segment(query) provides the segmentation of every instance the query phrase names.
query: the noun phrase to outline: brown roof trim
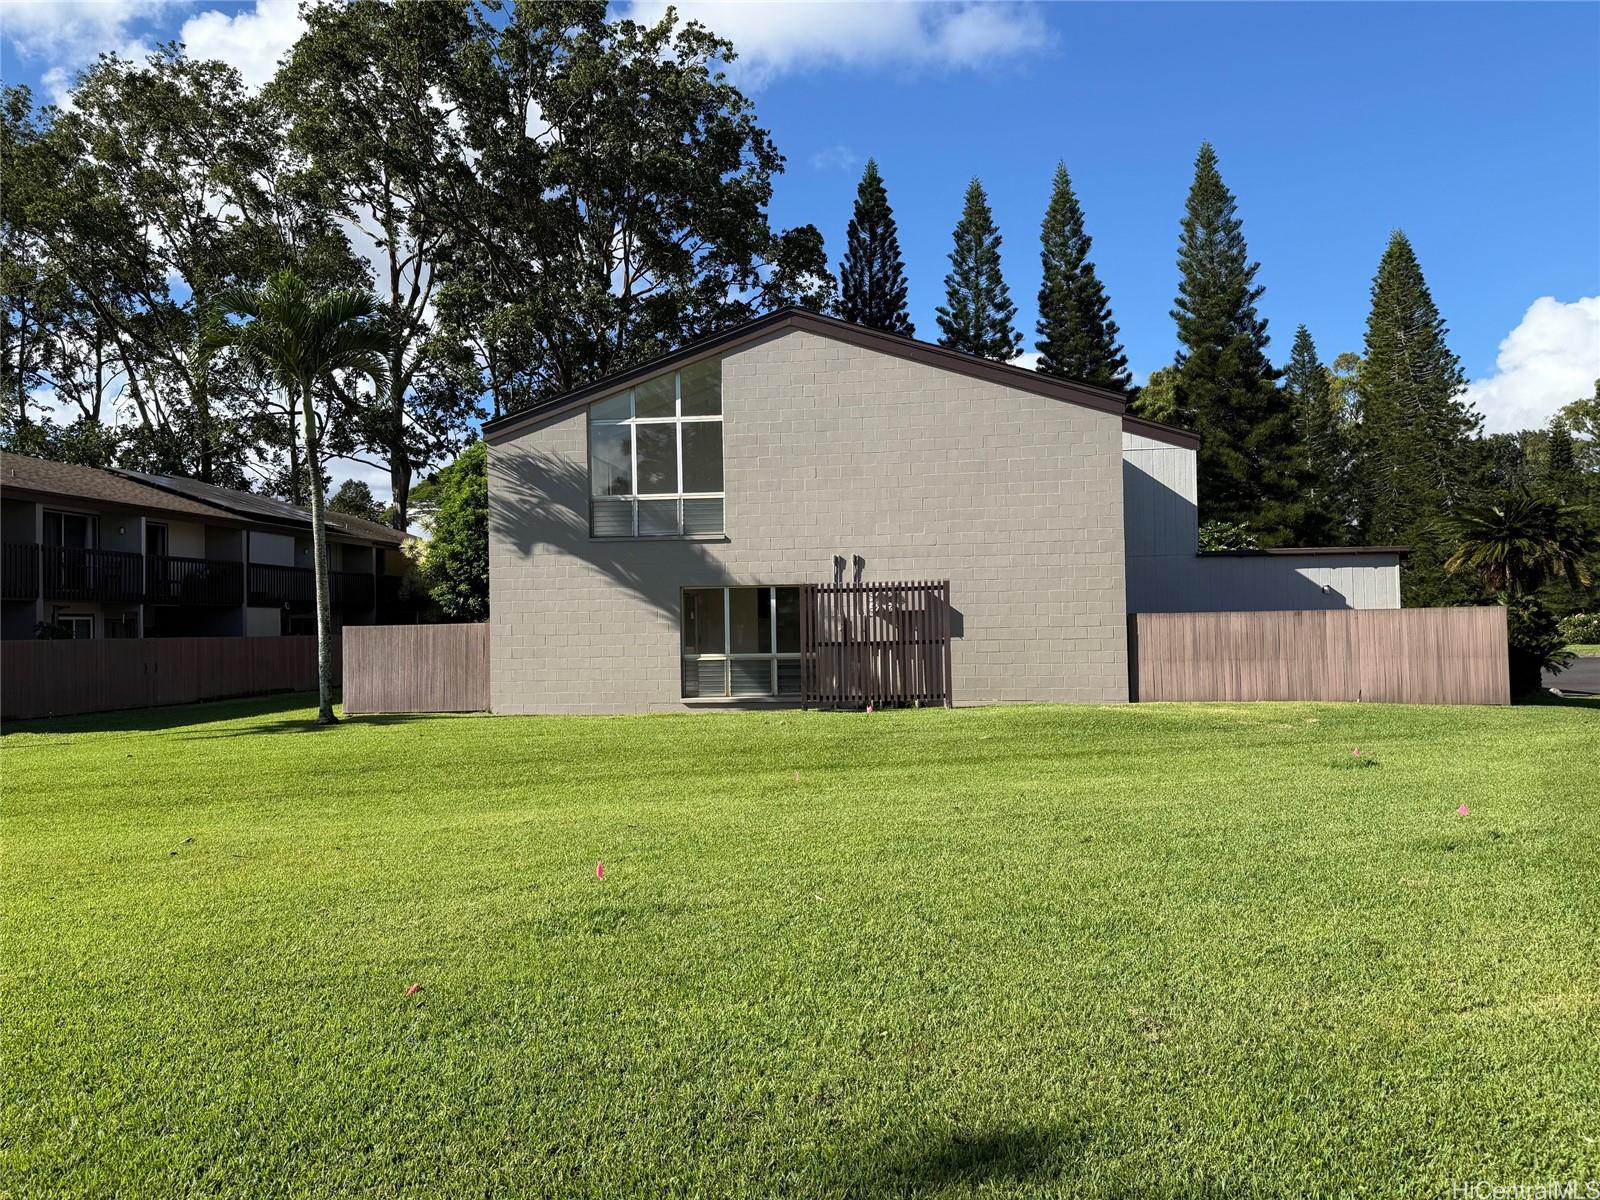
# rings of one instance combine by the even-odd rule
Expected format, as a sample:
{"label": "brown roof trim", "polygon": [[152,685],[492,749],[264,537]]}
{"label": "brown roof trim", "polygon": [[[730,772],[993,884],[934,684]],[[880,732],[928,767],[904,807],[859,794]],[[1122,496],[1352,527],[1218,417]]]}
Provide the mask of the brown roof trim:
{"label": "brown roof trim", "polygon": [[1121,393],[1040,374],[1033,370],[995,362],[873,328],[865,327],[797,308],[785,308],[757,318],[529,409],[485,423],[482,432],[490,444],[530,429],[583,404],[669,369],[676,369],[781,332],[800,330],[981,380],[1116,415],[1122,415],[1127,403]]}
{"label": "brown roof trim", "polygon": [[1125,414],[1122,419],[1123,432],[1143,436],[1177,447],[1198,450],[1200,443],[1200,437],[1193,432],[1163,423]]}
{"label": "brown roof trim", "polygon": [[1196,553],[1201,557],[1251,557],[1274,556],[1335,556],[1390,555],[1405,557],[1411,555],[1411,548],[1406,546],[1325,547],[1279,547],[1260,549],[1201,551]]}

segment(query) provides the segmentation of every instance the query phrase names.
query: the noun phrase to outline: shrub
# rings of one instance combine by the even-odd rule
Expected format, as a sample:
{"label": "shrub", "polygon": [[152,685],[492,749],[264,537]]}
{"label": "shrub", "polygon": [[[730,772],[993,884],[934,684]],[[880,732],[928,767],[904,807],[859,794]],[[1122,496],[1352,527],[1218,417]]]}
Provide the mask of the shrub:
{"label": "shrub", "polygon": [[1565,644],[1600,645],[1600,612],[1586,613],[1581,612],[1571,614],[1558,623],[1559,632]]}
{"label": "shrub", "polygon": [[1216,520],[1205,522],[1198,530],[1198,549],[1202,552],[1215,552],[1249,550],[1258,549],[1256,536],[1245,526],[1241,524]]}
{"label": "shrub", "polygon": [[1532,596],[1517,596],[1508,601],[1507,610],[1511,692],[1514,697],[1530,695],[1540,690],[1542,670],[1560,671],[1570,664],[1572,656],[1564,651],[1566,640],[1549,610]]}

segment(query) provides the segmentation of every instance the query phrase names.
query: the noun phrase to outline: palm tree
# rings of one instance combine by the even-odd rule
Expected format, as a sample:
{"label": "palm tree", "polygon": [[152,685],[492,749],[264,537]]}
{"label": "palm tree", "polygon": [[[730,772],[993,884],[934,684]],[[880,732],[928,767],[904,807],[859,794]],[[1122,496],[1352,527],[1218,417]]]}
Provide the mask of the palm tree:
{"label": "palm tree", "polygon": [[1491,591],[1516,596],[1534,591],[1551,578],[1563,576],[1574,588],[1590,584],[1590,573],[1584,560],[1600,545],[1593,527],[1579,508],[1536,493],[1525,487],[1517,487],[1484,503],[1461,510],[1451,521],[1458,547],[1444,564],[1447,571],[1473,570]]}
{"label": "palm tree", "polygon": [[251,372],[283,389],[291,405],[300,403],[313,526],[314,579],[317,614],[319,701],[318,724],[335,724],[332,703],[331,609],[319,439],[315,402],[317,388],[330,389],[336,372],[368,377],[380,393],[387,384],[385,357],[390,338],[375,318],[376,305],[369,293],[345,288],[314,296],[299,275],[287,270],[275,274],[258,290],[232,289],[220,297],[219,310],[244,319],[219,323],[207,337],[213,347],[233,346]]}

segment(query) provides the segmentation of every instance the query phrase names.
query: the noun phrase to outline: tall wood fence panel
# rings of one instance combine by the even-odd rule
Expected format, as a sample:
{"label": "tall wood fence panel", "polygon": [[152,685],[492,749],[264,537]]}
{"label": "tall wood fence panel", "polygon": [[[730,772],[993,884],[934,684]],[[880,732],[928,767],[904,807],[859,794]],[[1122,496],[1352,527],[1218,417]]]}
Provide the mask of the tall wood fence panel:
{"label": "tall wood fence panel", "polygon": [[1508,704],[1510,699],[1506,615],[1501,607],[1205,613],[1141,613],[1130,617],[1134,699],[1148,701],[1316,700],[1424,704]]}
{"label": "tall wood fence panel", "polygon": [[359,626],[344,629],[343,707],[347,714],[486,711],[489,707],[489,628],[487,624]]}
{"label": "tall wood fence panel", "polygon": [[197,702],[317,688],[316,638],[296,637],[234,637],[14,641],[0,642],[0,715],[7,719],[34,719]]}
{"label": "tall wood fence panel", "polygon": [[825,708],[903,705],[952,705],[950,581],[812,584],[801,587],[802,698],[807,706]]}

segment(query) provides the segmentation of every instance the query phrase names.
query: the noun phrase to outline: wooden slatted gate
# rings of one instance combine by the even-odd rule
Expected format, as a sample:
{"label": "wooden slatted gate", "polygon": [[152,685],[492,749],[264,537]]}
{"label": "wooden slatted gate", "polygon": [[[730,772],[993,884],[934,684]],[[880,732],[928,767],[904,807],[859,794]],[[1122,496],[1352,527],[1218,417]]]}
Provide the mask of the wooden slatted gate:
{"label": "wooden slatted gate", "polygon": [[854,708],[894,706],[952,705],[950,584],[948,580],[920,582],[811,584],[801,587],[802,698],[808,708]]}

